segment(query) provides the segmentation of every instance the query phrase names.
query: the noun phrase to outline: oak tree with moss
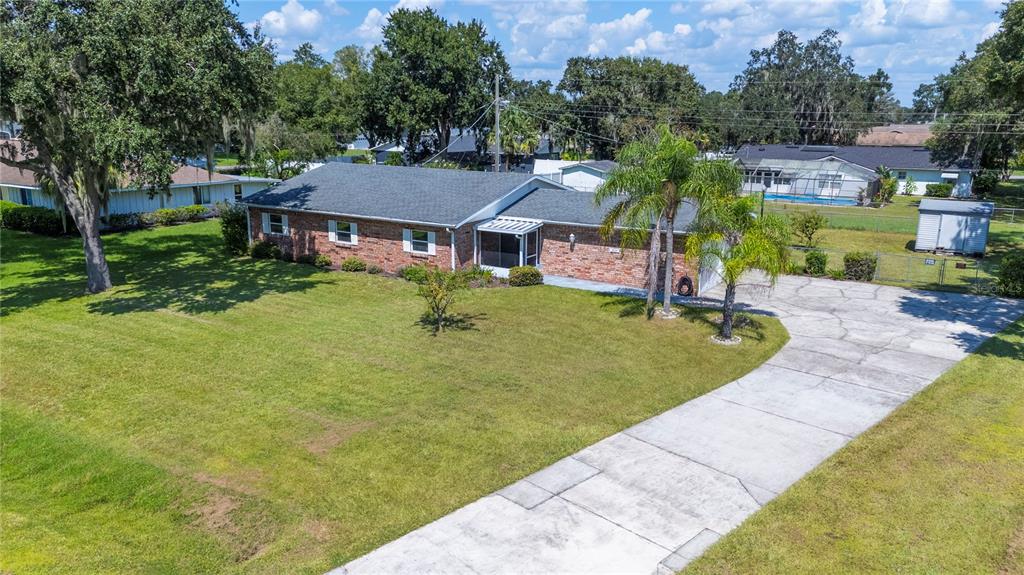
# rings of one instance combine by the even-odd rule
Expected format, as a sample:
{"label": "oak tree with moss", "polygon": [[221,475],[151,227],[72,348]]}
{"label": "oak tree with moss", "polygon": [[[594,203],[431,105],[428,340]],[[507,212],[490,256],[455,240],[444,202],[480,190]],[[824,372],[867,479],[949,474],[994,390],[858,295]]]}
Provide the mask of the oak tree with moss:
{"label": "oak tree with moss", "polygon": [[89,292],[100,292],[112,286],[99,229],[99,216],[111,185],[135,185],[155,193],[167,189],[178,160],[203,154],[212,156],[212,143],[221,140],[225,125],[251,126],[269,103],[273,57],[271,48],[258,32],[250,32],[221,0],[139,0],[128,3],[115,0],[8,0],[0,8],[0,117],[22,125],[21,139],[6,141],[0,148],[0,161],[6,169],[17,168],[35,174],[37,180],[52,185],[82,235]]}

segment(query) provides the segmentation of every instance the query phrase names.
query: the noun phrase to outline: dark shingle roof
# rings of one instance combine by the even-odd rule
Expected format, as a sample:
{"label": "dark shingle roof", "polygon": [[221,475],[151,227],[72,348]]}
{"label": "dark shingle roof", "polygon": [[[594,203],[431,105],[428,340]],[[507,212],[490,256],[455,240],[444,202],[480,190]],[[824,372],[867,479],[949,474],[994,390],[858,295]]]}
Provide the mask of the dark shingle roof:
{"label": "dark shingle roof", "polygon": [[748,144],[741,147],[735,155],[736,159],[745,164],[765,159],[792,160],[817,160],[833,156],[845,161],[873,170],[883,165],[892,169],[920,169],[937,170],[945,167],[931,161],[929,149],[921,147],[893,146],[808,146],[777,144]]}
{"label": "dark shingle roof", "polygon": [[434,224],[441,226],[453,226],[535,177],[529,174],[483,172],[331,162],[244,198],[246,204],[362,217]]}
{"label": "dark shingle roof", "polygon": [[[532,192],[504,211],[499,215],[535,219],[550,223],[558,223],[577,224],[587,226],[599,226],[608,210],[615,202],[614,198],[607,200],[600,206],[595,205],[594,198],[595,194],[591,192],[545,188],[541,188]],[[675,222],[675,231],[685,231],[693,221],[696,211],[692,203],[686,202],[680,209]]]}

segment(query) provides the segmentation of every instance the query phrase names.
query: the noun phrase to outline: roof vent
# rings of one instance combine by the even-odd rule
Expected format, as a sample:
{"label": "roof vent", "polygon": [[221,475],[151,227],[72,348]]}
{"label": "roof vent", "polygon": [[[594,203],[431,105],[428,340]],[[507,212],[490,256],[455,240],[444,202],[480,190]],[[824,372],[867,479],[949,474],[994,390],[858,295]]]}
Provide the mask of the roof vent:
{"label": "roof vent", "polygon": [[802,148],[804,151],[815,152],[834,152],[838,149],[836,146],[820,145],[807,145]]}

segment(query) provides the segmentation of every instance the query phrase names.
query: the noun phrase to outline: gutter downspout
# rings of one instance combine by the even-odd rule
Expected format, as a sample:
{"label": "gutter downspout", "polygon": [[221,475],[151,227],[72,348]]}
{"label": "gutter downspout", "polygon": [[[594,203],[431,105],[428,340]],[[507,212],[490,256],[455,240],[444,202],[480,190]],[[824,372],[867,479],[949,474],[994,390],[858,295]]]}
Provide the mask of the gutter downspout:
{"label": "gutter downspout", "polygon": [[246,212],[247,232],[248,244],[251,246],[253,242],[252,235],[250,216],[250,209],[248,205],[242,204],[245,208]]}
{"label": "gutter downspout", "polygon": [[450,228],[444,228],[449,233],[450,239],[450,260],[451,270],[455,271],[456,267],[455,244],[455,235],[454,231]]}

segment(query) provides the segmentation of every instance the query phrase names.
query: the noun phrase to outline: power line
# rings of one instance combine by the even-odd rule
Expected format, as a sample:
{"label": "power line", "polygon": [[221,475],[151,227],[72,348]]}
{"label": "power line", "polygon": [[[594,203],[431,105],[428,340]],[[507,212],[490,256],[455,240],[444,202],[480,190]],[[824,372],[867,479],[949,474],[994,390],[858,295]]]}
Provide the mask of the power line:
{"label": "power line", "polygon": [[[639,105],[621,104],[608,105],[596,104],[581,105],[569,102],[565,105],[561,105],[549,103],[531,103],[527,105],[540,107],[550,110],[566,111],[579,110],[594,112],[610,111],[626,109],[648,110],[649,111],[672,110],[672,104]],[[804,114],[814,114],[818,112],[810,110],[786,109],[767,109],[761,110],[739,109],[728,111],[732,113],[767,114],[793,115]],[[1024,112],[1005,113],[1001,112],[940,112],[940,116],[998,115],[1004,117],[1011,117],[1024,116]],[[894,112],[877,110],[871,111],[845,111],[833,113],[836,115],[869,116],[889,116]]]}
{"label": "power line", "polygon": [[518,105],[509,104],[526,114],[547,123],[558,126],[589,137],[606,141],[618,144],[618,140],[613,139],[589,133],[560,123],[553,120],[536,115],[531,112],[519,107]]}
{"label": "power line", "polygon": [[[827,127],[829,131],[844,132],[862,132],[867,128],[884,126],[878,122],[862,120],[845,120],[841,118],[803,119],[791,118],[764,118],[725,116],[704,116],[689,114],[669,114],[667,119],[691,120],[695,121],[716,120],[725,127],[772,128],[778,129],[815,127],[814,124],[825,124],[836,122],[842,125]],[[942,133],[949,134],[970,134],[974,135],[991,134],[1006,135],[1016,128],[1011,124],[991,122],[960,125],[958,130],[947,130]],[[648,113],[643,113],[626,110],[619,114],[624,117],[638,117],[657,120],[666,119],[665,116]],[[583,119],[598,120],[606,119],[613,112],[608,112],[600,115],[575,113],[566,110],[565,115]],[[994,130],[981,128],[999,127],[1006,125],[1007,131]],[[550,117],[543,117],[544,121],[555,123]],[[539,114],[550,114],[555,112],[533,111]],[[529,110],[519,107],[526,113]]]}
{"label": "power line", "polygon": [[420,165],[427,164],[445,152],[454,144],[459,141],[481,121],[486,115],[493,103],[485,105],[485,109],[477,119],[467,128],[463,130],[456,139],[450,141],[446,147],[425,161],[420,163]]}

